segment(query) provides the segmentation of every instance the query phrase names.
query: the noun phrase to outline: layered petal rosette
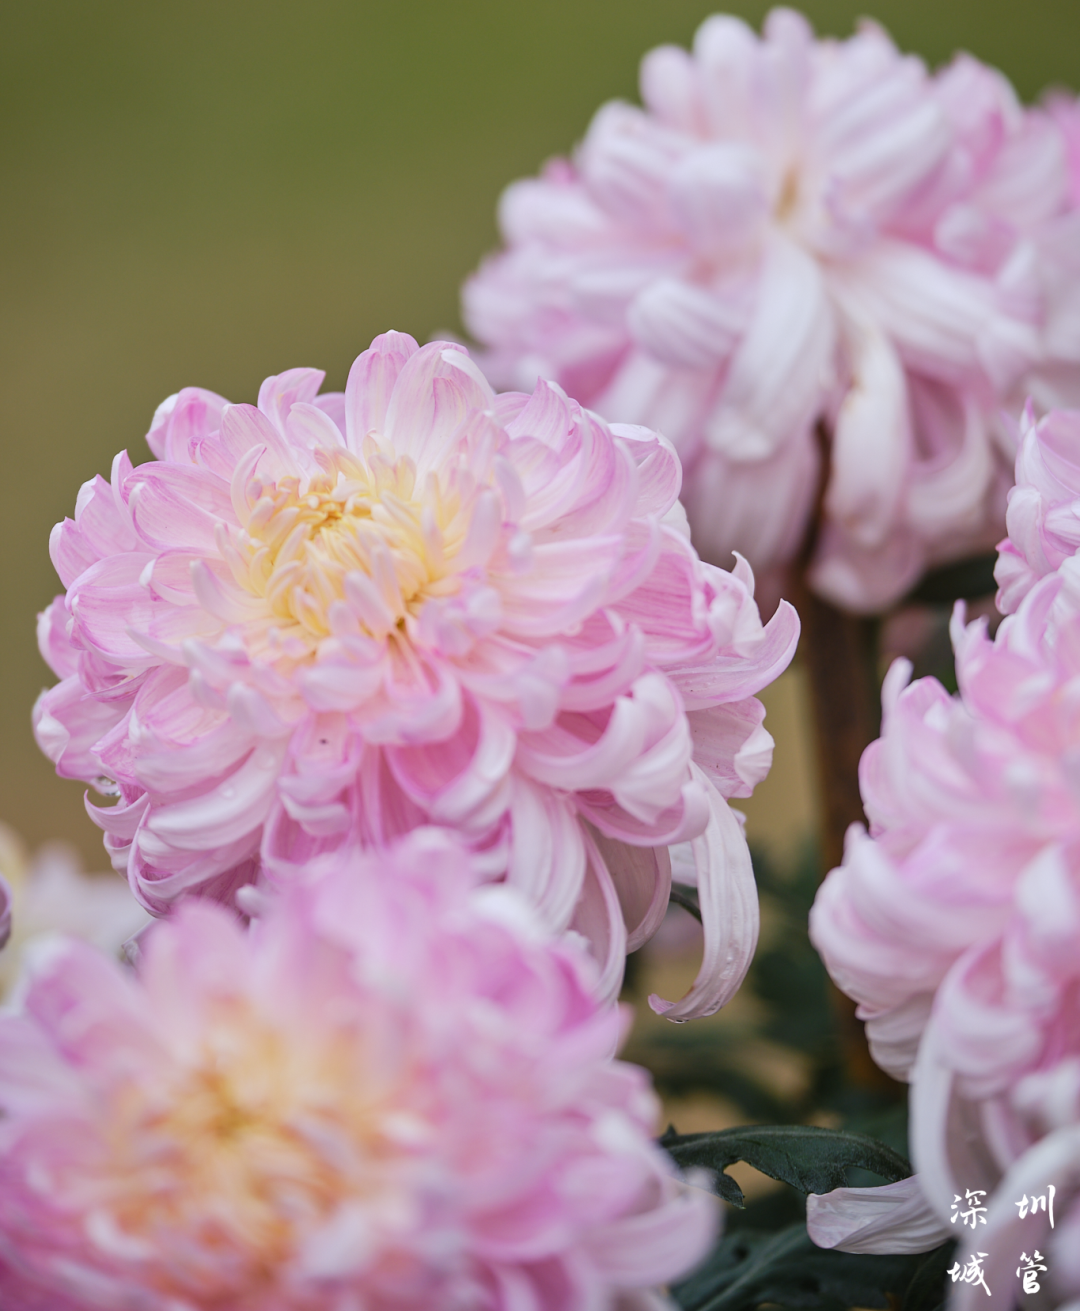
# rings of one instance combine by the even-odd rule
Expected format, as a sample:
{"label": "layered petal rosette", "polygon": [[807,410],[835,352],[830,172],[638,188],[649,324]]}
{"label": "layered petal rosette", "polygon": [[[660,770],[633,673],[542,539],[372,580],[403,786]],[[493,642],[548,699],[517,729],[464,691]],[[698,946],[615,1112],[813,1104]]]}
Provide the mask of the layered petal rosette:
{"label": "layered petal rosette", "polygon": [[523,386],[540,373],[613,420],[645,423],[672,439],[688,469],[683,493],[698,548],[714,560],[737,548],[761,571],[790,561],[806,538],[820,480],[820,431],[828,434],[824,521],[810,575],[815,590],[846,607],[872,611],[900,597],[926,565],[990,546],[999,534],[1014,447],[998,416],[1003,405],[1033,389],[1043,405],[1059,404],[1080,385],[1080,223],[1069,181],[1067,106],[1025,111],[1002,76],[965,55],[934,76],[869,23],[847,41],[817,40],[802,16],[781,8],[770,13],[760,38],[734,16],[711,16],[698,30],[691,52],[666,45],[646,55],[641,72],[642,109],[615,102],[600,108],[572,162],[556,161],[537,179],[514,183],[503,196],[499,217],[507,249],[487,262],[464,289],[465,320],[488,351],[485,368],[499,385]]}
{"label": "layered petal rosette", "polygon": [[912,1148],[926,1199],[944,1220],[955,1192],[993,1186],[1046,1130],[1034,1093],[1080,1068],[1080,557],[1063,558],[1068,529],[1066,485],[1080,457],[1080,425],[1075,414],[1053,414],[1026,433],[1017,466],[1018,487],[1008,510],[1014,535],[1001,552],[1015,606],[991,642],[983,620],[965,627],[959,608],[952,627],[959,692],[951,697],[934,678],[907,684],[911,668],[898,661],[885,681],[883,734],[863,755],[860,782],[871,831],[850,830],[843,865],[827,876],[811,914],[811,935],[837,985],[858,1001],[874,1056],[892,1075],[912,1081]]}
{"label": "layered petal rosette", "polygon": [[725,798],[746,796],[769,768],[772,746],[755,693],[789,663],[798,621],[788,605],[763,627],[745,564],[730,573],[700,562],[689,542],[679,501],[680,463],[665,440],[641,428],[609,426],[549,384],[497,397],[462,347],[386,333],[355,361],[344,395],[318,395],[323,374],[302,368],[266,380],[255,408],[189,388],[160,407],[148,438],[156,460],[133,468],[126,455],[80,491],[75,518],[56,527],[51,555],[67,591],[41,616],[40,647],[62,681],[38,700],[36,737],[60,771],[117,794],[115,806],[89,808],[141,901],[157,913],[192,891],[227,900],[246,882],[287,879],[349,850],[381,845],[423,824],[460,831],[494,880],[506,876],[558,931],[574,924],[595,942],[607,994],[617,990],[625,952],[646,940],[665,912],[670,876],[667,844],[693,841],[707,938],[704,973],[673,1018],[717,1008],[737,988],[756,939],[756,899],[744,838]]}
{"label": "layered petal rosette", "polygon": [[23,988],[23,1009],[0,1019],[0,1252],[21,1279],[56,1293],[55,1306],[305,1311],[331,1307],[569,1311],[660,1307],[647,1291],[686,1272],[705,1254],[718,1226],[718,1205],[707,1191],[684,1184],[651,1138],[659,1106],[644,1071],[612,1059],[622,1028],[618,1010],[596,1001],[597,968],[581,944],[548,935],[520,894],[504,886],[475,888],[483,872],[450,835],[428,829],[384,854],[353,857],[324,878],[266,899],[251,930],[212,902],[191,901],[144,936],[137,977],[83,942],[59,939],[38,955]]}
{"label": "layered petal rosette", "polygon": [[1008,537],[999,544],[995,576],[999,586],[996,605],[1003,614],[1012,614],[1039,579],[1057,570],[1080,549],[1080,411],[1053,411],[1037,422],[1030,405],[1024,413],[1021,443],[1016,466],[1016,483],[1008,492],[1006,521]]}

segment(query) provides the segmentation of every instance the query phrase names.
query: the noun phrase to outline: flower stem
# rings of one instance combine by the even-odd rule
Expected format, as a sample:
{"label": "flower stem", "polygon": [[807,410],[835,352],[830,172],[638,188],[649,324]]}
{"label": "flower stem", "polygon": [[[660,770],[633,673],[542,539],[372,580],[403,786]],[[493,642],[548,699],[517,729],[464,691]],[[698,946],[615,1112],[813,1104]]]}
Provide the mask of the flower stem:
{"label": "flower stem", "polygon": [[[808,676],[822,814],[820,836],[821,877],[842,862],[845,834],[852,823],[865,823],[859,784],[859,762],[864,751],[880,731],[880,681],[878,675],[879,620],[840,610],[811,591],[807,575],[821,525],[826,476],[823,472],[818,508],[801,557],[793,573],[794,601],[802,623],[798,657]],[[855,1087],[896,1096],[902,1089],[874,1063],[870,1055],[862,1022],[855,1015],[855,1003],[832,984],[830,988],[847,1077]],[[829,436],[823,422],[818,429],[823,471],[829,468]]]}
{"label": "flower stem", "polygon": [[[821,848],[822,876],[841,863],[845,833],[852,822],[865,822],[858,780],[858,765],[864,749],[878,734],[880,721],[878,680],[876,674],[877,620],[840,611],[811,592],[802,575],[797,604],[803,626],[798,655],[808,674],[822,807]],[[855,1014],[855,1003],[833,985],[830,989],[847,1079],[855,1087],[892,1097],[901,1095],[901,1088],[872,1061],[862,1023]]]}
{"label": "flower stem", "polygon": [[865,822],[857,771],[862,753],[879,731],[879,691],[876,670],[877,620],[843,612],[813,594],[802,578],[797,604],[803,628],[798,655],[808,674],[819,780],[823,810],[821,840],[822,874],[841,863],[845,833],[852,822]]}

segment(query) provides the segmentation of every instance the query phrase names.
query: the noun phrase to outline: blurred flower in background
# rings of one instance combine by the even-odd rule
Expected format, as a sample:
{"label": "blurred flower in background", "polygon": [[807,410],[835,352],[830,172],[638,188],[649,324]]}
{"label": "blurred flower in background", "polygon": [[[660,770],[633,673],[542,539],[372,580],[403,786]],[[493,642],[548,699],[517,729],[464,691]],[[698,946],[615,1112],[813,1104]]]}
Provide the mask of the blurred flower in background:
{"label": "blurred flower in background", "polygon": [[963,54],[933,76],[871,23],[846,40],[816,40],[803,16],[780,8],[767,17],[760,39],[737,17],[715,15],[700,26],[691,53],[666,45],[646,55],[641,72],[642,109],[615,102],[600,108],[572,161],[556,160],[538,178],[509,187],[499,209],[506,250],[488,260],[463,291],[465,323],[487,350],[484,365],[498,386],[529,386],[537,374],[558,379],[571,394],[613,420],[646,423],[673,440],[686,466],[683,494],[698,550],[721,564],[741,550],[777,596],[776,570],[800,552],[816,507],[824,423],[828,474],[810,573],[811,586],[840,607],[877,611],[904,595],[927,566],[987,549],[1000,534],[1015,447],[1001,410],[1033,392],[1043,407],[1080,397],[1080,215],[1074,209],[1075,104],[1060,97],[1052,110],[1022,108],[1004,76]]}
{"label": "blurred flower in background", "polygon": [[26,1276],[79,1306],[287,1308],[337,1307],[603,1309],[655,1311],[667,1303],[646,1291],[683,1273],[703,1256],[716,1232],[719,1206],[706,1190],[686,1185],[653,1140],[658,1107],[644,1071],[612,1059],[623,1026],[617,1008],[596,1002],[596,967],[579,942],[554,941],[516,891],[481,887],[485,872],[458,843],[429,829],[383,855],[344,862],[320,881],[268,899],[250,932],[218,905],[191,902],[146,935],[136,978],[84,943],[54,943],[31,960],[21,1013],[0,1018],[0,1101],[4,1114],[0,1175],[0,1252]]}
{"label": "blurred flower in background", "polygon": [[[1080,412],[1052,412],[1024,433],[1008,509],[1010,538],[1001,545],[998,606],[1007,614],[992,642],[983,619],[965,627],[958,607],[953,632],[959,693],[952,696],[932,677],[906,686],[911,667],[899,660],[885,679],[883,736],[864,755],[860,777],[871,832],[851,828],[843,865],[825,879],[811,915],[811,936],[837,985],[858,1001],[874,1056],[891,1075],[912,1082],[911,1144],[925,1206],[895,1215],[874,1246],[851,1249],[889,1251],[936,1211],[940,1231],[926,1247],[946,1237],[951,1198],[969,1188],[993,1193],[997,1229],[1019,1199],[1014,1185],[1045,1167],[1049,1183],[1080,1178],[1075,1142],[1080,1118],[1080,812],[1076,787],[1080,730],[1080,562],[1076,507],[1080,483]],[[1063,1252],[1076,1237],[1079,1209],[1056,1241]],[[848,1198],[850,1222],[857,1227],[860,1205],[877,1202]],[[821,1211],[819,1231],[831,1231],[837,1217]],[[1056,1148],[1039,1144],[1045,1134],[1055,1135]],[[979,1244],[991,1250],[993,1237],[979,1233]]]}
{"label": "blurred flower in background", "polygon": [[117,956],[123,945],[150,921],[150,916],[137,902],[127,886],[114,873],[86,874],[76,851],[64,842],[45,844],[31,855],[15,830],[0,823],[0,875],[11,889],[12,933],[0,955],[0,999],[9,996],[20,971],[25,950],[39,938],[58,933],[74,936],[86,941],[107,954]]}

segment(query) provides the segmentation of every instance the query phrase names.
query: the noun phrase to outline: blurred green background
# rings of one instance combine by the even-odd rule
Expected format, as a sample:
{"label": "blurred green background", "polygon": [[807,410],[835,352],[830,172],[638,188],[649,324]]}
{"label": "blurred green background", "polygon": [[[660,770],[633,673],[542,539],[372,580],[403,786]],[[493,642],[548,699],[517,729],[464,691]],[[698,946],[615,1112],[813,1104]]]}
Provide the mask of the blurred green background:
{"label": "blurred green background", "polygon": [[[638,59],[662,40],[685,43],[712,6],[707,0],[489,0],[278,3],[37,0],[0,7],[0,386],[5,493],[0,519],[4,678],[0,710],[0,814],[34,842],[53,835],[72,838],[96,867],[103,863],[98,836],[82,810],[80,784],[59,782],[33,744],[28,715],[35,694],[52,679],[33,645],[34,616],[58,588],[46,553],[49,528],[73,508],[78,487],[126,446],[136,462],[149,457],[142,438],[157,402],[184,385],[198,382],[237,400],[252,400],[264,375],[298,364],[326,367],[329,386],[343,386],[349,363],[375,333],[394,326],[424,338],[457,324],[457,286],[495,239],[494,206],[502,185],[571,147],[602,100],[634,96]],[[874,13],[900,44],[937,64],[962,47],[1006,70],[1026,99],[1052,84],[1080,85],[1080,4],[1073,0],[880,0]],[[864,4],[823,0],[804,6],[820,32],[847,35]],[[769,6],[739,2],[730,7],[756,24]]]}

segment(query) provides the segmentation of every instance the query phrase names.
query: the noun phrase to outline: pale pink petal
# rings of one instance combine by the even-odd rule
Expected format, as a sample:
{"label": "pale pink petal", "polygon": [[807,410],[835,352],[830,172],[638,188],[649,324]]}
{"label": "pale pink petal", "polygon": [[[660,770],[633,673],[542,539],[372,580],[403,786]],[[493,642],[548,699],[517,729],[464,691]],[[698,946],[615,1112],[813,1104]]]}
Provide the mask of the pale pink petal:
{"label": "pale pink petal", "polygon": [[731,460],[746,461],[766,459],[815,419],[823,401],[823,386],[835,336],[835,324],[819,268],[803,251],[787,240],[776,238],[766,252],[753,316],[741,344],[732,359],[720,400],[705,426],[706,443]]}
{"label": "pale pink petal", "polygon": [[345,393],[345,410],[347,438],[351,449],[358,452],[365,436],[371,431],[382,432],[396,381],[405,363],[419,348],[415,340],[406,334],[390,332],[376,338],[369,349],[358,356],[351,369]]}
{"label": "pale pink petal", "polygon": [[872,1058],[885,1072],[898,1081],[908,1082],[918,1051],[918,1047],[930,1016],[933,1000],[933,993],[918,993],[892,1008],[871,1014],[864,1011],[866,1037]]}
{"label": "pale pink petal", "polygon": [[627,932],[617,891],[602,855],[590,836],[586,833],[585,842],[587,861],[580,894],[570,927],[586,939],[599,966],[600,972],[596,993],[603,1002],[611,1003],[617,999],[622,984],[627,950]]}
{"label": "pale pink petal", "polygon": [[694,135],[702,124],[697,93],[694,63],[686,51],[676,46],[660,46],[647,53],[643,58],[640,71],[640,84],[643,101],[651,113],[666,125]]}
{"label": "pale pink petal", "polygon": [[456,828],[486,828],[499,819],[510,803],[510,768],[517,742],[513,730],[498,713],[467,704],[463,720],[456,735],[447,741],[392,749],[387,753],[390,769],[401,788],[437,823]]}
{"label": "pale pink petal", "polygon": [[911,590],[925,566],[927,557],[925,547],[909,527],[897,525],[893,533],[876,549],[863,547],[833,524],[827,524],[819,542],[809,572],[809,577],[815,591],[838,608],[858,614],[872,614],[885,609]]}
{"label": "pale pink petal", "polygon": [[147,832],[180,851],[199,851],[206,847],[233,842],[258,829],[265,818],[273,798],[284,747],[267,744],[257,747],[239,768],[205,795],[156,808],[146,825]]}
{"label": "pale pink petal", "polygon": [[606,213],[635,227],[646,228],[660,224],[663,211],[663,183],[671,164],[683,154],[684,144],[680,137],[654,123],[641,111],[624,103],[612,102],[598,110],[578,151],[576,160],[586,192]]}
{"label": "pale pink petal", "polygon": [[507,866],[507,882],[522,892],[536,908],[544,923],[561,930],[569,924],[581,893],[585,877],[587,856],[582,828],[567,804],[558,794],[518,776],[514,781],[511,809],[513,839]]}
{"label": "pale pink petal", "polygon": [[773,739],[763,726],[764,708],[758,700],[751,699],[688,714],[693,742],[693,760],[708,776],[721,795],[727,798],[751,795],[754,787],[768,774],[773,758]]}
{"label": "pale pink petal", "polygon": [[934,400],[932,384],[915,383],[911,395],[922,433],[932,435],[933,444],[928,454],[913,463],[906,498],[907,517],[917,533],[930,542],[955,542],[966,537],[975,540],[987,517],[988,494],[995,471],[996,457],[986,419],[971,396],[961,396],[959,413],[947,414]]}
{"label": "pale pink petal", "polygon": [[627,311],[627,328],[637,346],[666,365],[691,369],[714,368],[730,354],[741,333],[745,316],[742,305],[729,302],[706,289],[689,285],[678,279],[656,279],[632,300]]}
{"label": "pale pink petal", "polygon": [[692,841],[705,942],[701,969],[689,992],[677,1003],[650,996],[650,1006],[670,1020],[680,1021],[713,1013],[733,997],[745,976],[757,944],[759,917],[757,894],[752,865],[742,828],[732,811],[696,766],[690,767],[709,799],[709,821],[704,833]]}
{"label": "pale pink petal", "polygon": [[953,1236],[953,1229],[942,1221],[925,1199],[918,1174],[885,1186],[865,1188],[838,1188],[825,1195],[810,1194],[807,1199],[807,1232],[818,1247],[854,1253],[907,1254],[931,1251]]}
{"label": "pale pink petal", "polygon": [[810,427],[770,459],[751,462],[734,462],[712,449],[703,450],[690,466],[683,494],[693,529],[693,541],[703,558],[727,568],[735,550],[744,555],[759,575],[790,557],[805,535],[805,527],[819,479],[820,451]]}
{"label": "pale pink petal", "polygon": [[825,492],[825,512],[861,545],[873,548],[881,545],[893,529],[903,498],[912,455],[910,425],[905,377],[898,357],[885,336],[870,325],[851,324],[849,335],[853,358],[853,379],[839,410],[833,430],[833,472]]}
{"label": "pale pink petal", "polygon": [[236,523],[228,484],[207,471],[178,465],[149,465],[130,477],[127,482],[134,523],[144,541],[157,551],[178,548],[211,552],[215,551],[216,531],[218,523]]}
{"label": "pale pink petal", "polygon": [[157,408],[145,439],[156,459],[176,463],[184,463],[192,460],[194,445],[220,428],[222,416],[228,404],[223,397],[202,388],[189,387],[170,397]]}
{"label": "pale pink petal", "polygon": [[99,554],[93,549],[72,520],[66,519],[54,526],[50,536],[50,558],[63,585],[68,588],[80,575],[100,558]]}
{"label": "pale pink petal", "polygon": [[606,1273],[618,1283],[627,1285],[648,1280],[665,1283],[687,1268],[689,1252],[699,1252],[714,1240],[720,1223],[719,1210],[713,1198],[702,1188],[685,1186],[674,1191],[662,1209],[622,1220],[598,1232],[590,1244],[590,1249]]}
{"label": "pale pink petal", "polygon": [[683,157],[671,171],[668,183],[670,204],[676,223],[691,244],[704,254],[720,258],[739,254],[763,233],[769,214],[771,197],[768,174],[758,153],[749,146],[734,141],[699,146]]}
{"label": "pale pink petal", "polygon": [[33,722],[35,737],[42,750],[53,763],[62,777],[91,778],[100,777],[100,767],[93,753],[97,741],[124,718],[128,708],[123,702],[109,701],[103,703],[90,696],[76,674],[39,696],[33,710]]}
{"label": "pale pink petal", "polygon": [[667,848],[645,848],[616,843],[600,833],[593,833],[592,839],[608,868],[619,900],[627,930],[626,952],[635,952],[656,932],[667,911],[671,882],[671,863]]}
{"label": "pale pink petal", "polygon": [[385,434],[398,450],[412,457],[421,470],[445,458],[447,444],[456,433],[471,409],[484,409],[490,404],[494,394],[464,349],[433,341],[408,359],[395,383],[384,422]]}

